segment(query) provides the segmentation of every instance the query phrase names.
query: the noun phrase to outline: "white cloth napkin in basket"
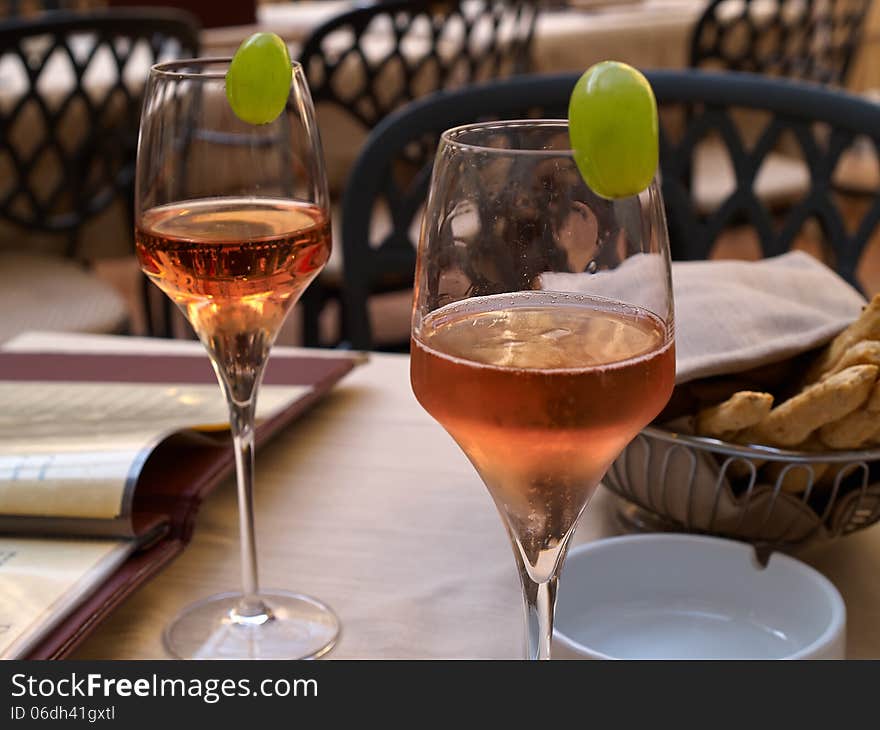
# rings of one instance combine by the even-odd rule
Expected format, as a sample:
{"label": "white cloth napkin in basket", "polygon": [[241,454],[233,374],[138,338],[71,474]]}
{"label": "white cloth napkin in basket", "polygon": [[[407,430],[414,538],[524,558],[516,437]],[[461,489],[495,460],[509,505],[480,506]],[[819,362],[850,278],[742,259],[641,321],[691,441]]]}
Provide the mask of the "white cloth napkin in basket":
{"label": "white cloth napkin in basket", "polygon": [[677,262],[673,264],[673,284],[676,320],[677,384],[714,375],[739,373],[762,365],[783,360],[825,344],[857,318],[866,301],[859,293],[829,268],[806,253],[795,251],[781,256],[754,262],[734,261]]}
{"label": "white cloth napkin in basket", "polygon": [[[777,257],[751,262],[738,260],[675,262],[672,267],[675,320],[677,384],[709,376],[737,373],[792,357],[826,343],[856,318],[865,302],[860,294],[828,267],[806,253],[795,251]],[[593,274],[542,274],[541,286],[548,290],[582,292],[639,305],[661,316],[665,315],[664,267],[658,254],[641,254],[627,259],[614,269]]]}

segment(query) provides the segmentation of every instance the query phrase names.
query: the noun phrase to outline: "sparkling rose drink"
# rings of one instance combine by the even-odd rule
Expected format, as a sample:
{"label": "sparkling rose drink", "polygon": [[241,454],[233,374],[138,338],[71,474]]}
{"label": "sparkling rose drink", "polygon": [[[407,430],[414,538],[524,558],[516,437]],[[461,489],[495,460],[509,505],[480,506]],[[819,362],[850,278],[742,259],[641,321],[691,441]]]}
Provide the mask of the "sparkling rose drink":
{"label": "sparkling rose drink", "polygon": [[555,547],[575,522],[609,465],[636,433],[658,414],[670,397],[674,376],[674,349],[663,322],[643,309],[585,296],[526,292],[473,298],[431,312],[413,335],[411,375],[414,393],[425,409],[450,433],[476,467],[521,543],[527,561],[541,573],[541,554]]}
{"label": "sparkling rose drink", "polygon": [[[136,231],[136,248],[143,270],[184,312],[200,338],[216,354],[223,368],[234,367],[244,374],[256,371],[257,364],[265,360],[272,342],[287,313],[327,261],[331,244],[329,223],[318,206],[287,200],[219,198],[177,203],[146,210]],[[246,375],[235,381],[244,394],[253,385]]]}
{"label": "sparkling rose drink", "polygon": [[257,315],[256,321],[261,329],[274,330],[289,308],[327,261],[330,249],[330,227],[319,207],[294,201],[218,198],[162,206],[145,212],[136,231],[136,245],[142,268],[158,286],[182,307],[198,333],[210,338],[222,323],[210,314],[222,309],[226,320],[233,314],[247,319],[251,310]]}

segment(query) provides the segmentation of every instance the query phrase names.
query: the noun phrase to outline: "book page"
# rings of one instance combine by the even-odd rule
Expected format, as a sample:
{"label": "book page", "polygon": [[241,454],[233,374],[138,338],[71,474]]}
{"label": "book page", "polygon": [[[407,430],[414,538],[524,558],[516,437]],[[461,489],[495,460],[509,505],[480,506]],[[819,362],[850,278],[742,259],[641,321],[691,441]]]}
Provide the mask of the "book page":
{"label": "book page", "polygon": [[22,658],[120,565],[134,549],[135,541],[105,540],[79,540],[0,537],[0,659]]}
{"label": "book page", "polygon": [[[186,429],[214,430],[228,428],[227,406],[218,385],[181,385],[113,383],[18,382],[0,380],[0,515],[94,519],[112,519],[127,515],[133,489],[139,472],[152,449],[171,433]],[[272,417],[311,390],[308,386],[263,385],[257,409],[257,420]]]}

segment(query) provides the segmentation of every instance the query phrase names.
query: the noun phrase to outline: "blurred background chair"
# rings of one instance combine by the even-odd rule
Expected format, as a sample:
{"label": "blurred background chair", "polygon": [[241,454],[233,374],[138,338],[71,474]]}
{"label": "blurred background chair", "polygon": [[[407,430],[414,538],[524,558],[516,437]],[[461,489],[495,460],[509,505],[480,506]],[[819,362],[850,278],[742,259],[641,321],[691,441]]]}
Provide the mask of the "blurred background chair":
{"label": "blurred background chair", "polygon": [[859,45],[871,0],[711,0],[698,20],[691,38],[690,67],[751,72],[799,79],[841,87],[846,85],[847,75]]}
{"label": "blurred background chair", "polygon": [[[530,64],[530,51],[539,3],[535,0],[393,0],[368,4],[340,14],[317,28],[304,44],[299,59],[306,72],[326,146],[328,139],[362,138],[389,113],[412,100],[434,91],[526,72]],[[333,258],[319,279],[308,288],[302,301],[303,339],[306,345],[329,344],[321,338],[320,316],[329,302],[339,302],[341,245],[336,244]],[[354,161],[358,146],[345,145],[352,155],[348,160],[335,149],[324,150],[330,180],[343,180]],[[411,145],[401,153],[412,162],[424,161],[430,151]]]}
{"label": "blurred background chair", "polygon": [[[815,82],[843,88],[847,85],[848,74],[860,45],[871,0],[710,0],[695,26],[691,36],[689,65],[694,68],[750,72]],[[797,151],[782,147],[769,155],[757,185],[762,199],[772,206],[783,207],[800,198],[809,185],[810,172],[798,159]],[[694,190],[699,207],[704,211],[716,209],[732,186],[733,171],[724,146],[718,140],[706,139],[693,158]]]}
{"label": "blurred background chair", "polygon": [[0,18],[28,17],[37,15],[44,12],[63,11],[75,11],[92,10],[106,5],[105,0],[0,0]]}
{"label": "blurred background chair", "polygon": [[[198,26],[191,16],[175,10],[115,11],[88,13],[48,13],[36,18],[0,22],[0,308],[4,313],[0,341],[28,328],[100,333],[126,331],[129,308],[120,293],[89,271],[88,264],[101,257],[131,255],[133,184],[142,90],[151,64],[164,58],[194,55],[198,50]],[[124,240],[112,240],[109,230],[124,231]]]}
{"label": "blurred background chair", "polygon": [[[661,108],[660,169],[674,259],[724,258],[730,242],[746,240],[753,257],[776,255],[793,248],[805,249],[824,260],[850,282],[872,290],[880,289],[880,262],[865,249],[880,222],[880,190],[850,201],[835,184],[844,152],[856,144],[868,144],[876,161],[880,142],[880,105],[843,92],[815,85],[742,73],[707,73],[695,71],[661,71],[648,74]],[[402,348],[408,343],[408,322],[400,322],[396,340],[377,342],[370,314],[370,296],[385,290],[384,282],[392,278],[413,285],[417,231],[413,228],[424,204],[430,180],[431,161],[401,177],[396,163],[409,144],[435,144],[445,128],[484,119],[534,116],[563,117],[578,73],[506,79],[436,95],[413,103],[383,121],[370,136],[351,174],[343,200],[344,294],[344,340],[355,349]],[[781,144],[796,145],[811,178],[801,198],[780,213],[767,204],[755,190],[755,183],[766,157]],[[697,203],[689,174],[698,145],[709,135],[718,135],[733,163],[735,185],[714,210],[704,212]],[[371,237],[377,209],[388,208],[391,225],[378,237]],[[760,130],[744,129],[736,121],[745,112],[761,112],[763,120]]]}
{"label": "blurred background chair", "polygon": [[369,131],[391,111],[431,90],[450,88],[528,71],[529,53],[537,12],[537,3],[524,0],[387,0],[362,6],[340,14],[317,28],[304,44],[299,59],[307,73],[315,105],[334,104]]}

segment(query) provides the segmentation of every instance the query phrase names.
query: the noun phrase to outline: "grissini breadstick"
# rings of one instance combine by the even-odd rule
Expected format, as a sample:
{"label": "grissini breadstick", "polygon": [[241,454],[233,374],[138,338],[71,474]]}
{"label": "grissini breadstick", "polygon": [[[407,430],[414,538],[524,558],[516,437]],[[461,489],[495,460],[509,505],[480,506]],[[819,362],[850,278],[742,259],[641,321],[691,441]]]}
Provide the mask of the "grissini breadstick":
{"label": "grissini breadstick", "polygon": [[810,386],[796,395],[772,409],[762,421],[739,435],[740,439],[745,438],[748,442],[790,448],[805,441],[812,432],[829,422],[838,420],[859,408],[867,399],[877,379],[879,368],[874,365],[855,365]]}
{"label": "grissini breadstick", "polygon": [[718,405],[703,410],[697,415],[696,428],[698,434],[719,438],[723,438],[728,435],[742,430],[761,422],[769,413],[773,404],[773,396],[768,393],[749,391],[739,391]]}
{"label": "grissini breadstick", "polygon": [[831,342],[809,371],[807,377],[807,382],[813,382],[835,367],[850,347],[863,340],[880,340],[880,294],[874,296],[870,303],[864,308],[860,316]]}
{"label": "grissini breadstick", "polygon": [[835,365],[829,370],[822,374],[822,379],[826,378],[854,365],[869,364],[880,366],[880,341],[876,340],[866,340],[857,343],[845,351],[843,355]]}
{"label": "grissini breadstick", "polygon": [[866,445],[880,430],[880,382],[874,387],[864,405],[846,416],[823,426],[817,431],[823,445],[833,449],[857,449]]}
{"label": "grissini breadstick", "polygon": [[[761,421],[769,412],[772,407],[773,395],[751,391],[739,391],[718,405],[705,409],[698,414],[696,422],[696,433],[728,441],[734,441],[737,433]],[[735,479],[745,479],[751,475],[751,469],[744,461],[734,460],[727,467],[728,476]],[[762,462],[755,462],[755,469],[759,468]]]}

